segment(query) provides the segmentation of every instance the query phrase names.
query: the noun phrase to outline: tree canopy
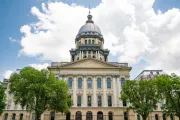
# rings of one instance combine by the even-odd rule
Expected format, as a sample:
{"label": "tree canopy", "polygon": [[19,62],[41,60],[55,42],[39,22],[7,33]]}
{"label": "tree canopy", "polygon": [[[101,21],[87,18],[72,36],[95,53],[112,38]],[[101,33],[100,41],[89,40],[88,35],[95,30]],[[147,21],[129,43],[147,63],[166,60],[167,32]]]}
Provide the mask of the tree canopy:
{"label": "tree canopy", "polygon": [[26,67],[21,70],[19,74],[15,73],[10,78],[10,93],[13,93],[15,102],[20,104],[23,108],[25,106],[27,110],[29,110],[34,111],[36,116],[35,118],[36,120],[40,120],[41,115],[45,110],[50,109],[59,112],[64,112],[68,111],[70,106],[71,106],[72,101],[69,97],[69,92],[67,83],[62,80],[56,80],[56,78],[54,74],[45,69],[40,71],[35,69],[31,67]]}
{"label": "tree canopy", "polygon": [[129,109],[132,109],[142,116],[143,120],[146,120],[147,116],[148,118],[149,113],[153,111],[157,106],[156,106],[158,102],[158,96],[156,87],[154,83],[154,80],[142,80],[138,81],[134,80],[126,80],[125,84],[123,86],[121,94],[121,100],[123,100],[129,103]]}
{"label": "tree canopy", "polygon": [[158,76],[155,78],[157,85],[158,91],[160,95],[162,100],[164,100],[164,104],[163,102],[162,108],[164,112],[167,116],[171,115],[175,115],[180,118],[180,77],[174,74],[170,74],[172,75],[162,75]]}
{"label": "tree canopy", "polygon": [[6,106],[5,101],[5,91],[2,85],[0,83],[0,116],[2,114],[3,110],[5,107]]}

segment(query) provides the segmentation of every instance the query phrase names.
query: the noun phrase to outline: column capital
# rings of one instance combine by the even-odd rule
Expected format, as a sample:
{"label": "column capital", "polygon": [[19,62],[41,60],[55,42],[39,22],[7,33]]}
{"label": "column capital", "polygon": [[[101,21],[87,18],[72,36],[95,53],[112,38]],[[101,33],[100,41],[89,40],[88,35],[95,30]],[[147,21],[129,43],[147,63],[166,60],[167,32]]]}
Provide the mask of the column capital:
{"label": "column capital", "polygon": [[83,74],[83,78],[86,78],[87,76],[87,74]]}
{"label": "column capital", "polygon": [[77,74],[73,74],[73,77],[77,77]]}
{"label": "column capital", "polygon": [[106,76],[106,74],[102,74],[102,78],[105,78]]}
{"label": "column capital", "polygon": [[92,76],[93,78],[97,78],[95,77],[98,75],[94,74]]}
{"label": "column capital", "polygon": [[114,74],[112,74],[111,76],[112,78],[116,78],[120,75]]}

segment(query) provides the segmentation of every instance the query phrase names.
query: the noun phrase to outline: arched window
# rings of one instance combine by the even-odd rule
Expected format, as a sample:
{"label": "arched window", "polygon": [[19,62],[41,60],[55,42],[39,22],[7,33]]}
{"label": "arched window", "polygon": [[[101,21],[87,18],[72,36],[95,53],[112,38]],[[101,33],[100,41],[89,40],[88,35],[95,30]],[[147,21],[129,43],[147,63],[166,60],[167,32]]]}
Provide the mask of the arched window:
{"label": "arched window", "polygon": [[4,120],[8,120],[8,114],[7,112],[4,116]]}
{"label": "arched window", "polygon": [[123,78],[121,78],[121,87],[124,85],[125,81],[125,79]]}
{"label": "arched window", "polygon": [[101,78],[98,78],[97,81],[97,88],[101,88]]}
{"label": "arched window", "polygon": [[91,44],[91,40],[88,40],[88,44]]}
{"label": "arched window", "polygon": [[126,112],[124,112],[124,120],[128,120],[128,113]]}
{"label": "arched window", "polygon": [[77,111],[76,114],[76,120],[82,120],[82,113],[79,111]]}
{"label": "arched window", "polygon": [[82,87],[82,78],[78,78],[78,88],[81,89]]}
{"label": "arched window", "polygon": [[16,116],[15,112],[14,114],[13,112],[12,119],[13,120],[15,120]]}
{"label": "arched window", "polygon": [[92,44],[94,44],[94,40],[92,40]]}
{"label": "arched window", "polygon": [[92,120],[93,118],[91,110],[90,112],[89,110],[86,114],[86,120]]}
{"label": "arched window", "polygon": [[103,120],[103,112],[99,111],[98,113],[97,111],[97,120]]}
{"label": "arched window", "polygon": [[113,120],[113,114],[114,113],[110,112],[108,114],[108,120]]}
{"label": "arched window", "polygon": [[55,112],[51,112],[51,119],[49,120],[55,120]]}
{"label": "arched window", "polygon": [[155,120],[158,120],[158,114],[155,114]]}
{"label": "arched window", "polygon": [[107,88],[111,88],[111,79],[109,78],[107,78]]}
{"label": "arched window", "polygon": [[21,112],[20,116],[20,120],[23,120],[23,114]]}
{"label": "arched window", "polygon": [[72,88],[72,78],[69,78],[68,80],[68,84],[69,88]]}
{"label": "arched window", "polygon": [[85,40],[85,44],[87,44],[87,40]]}
{"label": "arched window", "polygon": [[88,88],[92,88],[92,79],[90,78],[88,78],[87,84]]}
{"label": "arched window", "polygon": [[137,117],[137,120],[140,120],[140,115],[138,113]]}

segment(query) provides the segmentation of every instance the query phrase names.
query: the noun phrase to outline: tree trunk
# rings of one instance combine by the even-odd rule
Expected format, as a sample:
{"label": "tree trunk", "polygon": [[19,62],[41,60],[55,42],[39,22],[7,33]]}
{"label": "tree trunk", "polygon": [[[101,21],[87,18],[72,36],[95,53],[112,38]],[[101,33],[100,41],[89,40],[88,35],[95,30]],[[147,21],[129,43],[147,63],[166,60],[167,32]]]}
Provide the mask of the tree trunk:
{"label": "tree trunk", "polygon": [[142,119],[145,120],[146,120],[147,117],[146,116],[142,116]]}
{"label": "tree trunk", "polygon": [[180,114],[178,117],[179,119],[180,120]]}
{"label": "tree trunk", "polygon": [[37,112],[35,112],[35,120],[41,120],[41,117],[40,119],[41,115]]}

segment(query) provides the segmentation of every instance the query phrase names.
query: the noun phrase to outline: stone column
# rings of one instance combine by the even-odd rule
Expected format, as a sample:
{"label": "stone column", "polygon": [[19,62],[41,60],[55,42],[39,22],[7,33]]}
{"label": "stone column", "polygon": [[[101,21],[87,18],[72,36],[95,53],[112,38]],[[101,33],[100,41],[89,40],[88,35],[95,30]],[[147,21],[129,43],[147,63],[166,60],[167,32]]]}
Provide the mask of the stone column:
{"label": "stone column", "polygon": [[100,55],[98,50],[98,59],[100,59]]}
{"label": "stone column", "polygon": [[77,97],[76,93],[77,87],[77,77],[78,76],[74,75],[73,80],[73,88],[72,86],[73,90],[73,100],[74,104],[73,107],[77,107]]}
{"label": "stone column", "polygon": [[120,76],[117,76],[117,80],[116,78],[117,82],[117,99],[118,99],[117,103],[117,107],[120,107],[121,105],[121,101],[119,100],[120,96],[120,91],[121,87]]}
{"label": "stone column", "polygon": [[101,106],[106,107],[107,107],[107,101],[106,88],[107,87],[106,84],[106,77],[107,76],[103,75],[103,94],[102,101],[103,105]]}
{"label": "stone column", "polygon": [[82,59],[81,50],[79,54],[79,59]]}
{"label": "stone column", "polygon": [[96,96],[97,85],[96,87],[97,83],[96,76],[94,74],[93,79],[93,98],[92,105],[93,107],[97,107],[97,94]]}
{"label": "stone column", "polygon": [[96,59],[98,59],[97,52],[96,50]]}
{"label": "stone column", "polygon": [[64,76],[64,81],[67,81],[67,75]]}
{"label": "stone column", "polygon": [[83,97],[82,103],[83,101],[82,107],[87,107],[87,97],[86,92],[87,86],[87,82],[86,78],[87,80],[86,75],[84,75],[83,78],[83,95],[82,99]]}
{"label": "stone column", "polygon": [[81,57],[83,60],[83,50],[81,54],[82,54],[82,57]]}
{"label": "stone column", "polygon": [[117,100],[116,87],[116,76],[113,75],[112,77],[113,87],[112,85],[113,89],[113,107],[117,107]]}

